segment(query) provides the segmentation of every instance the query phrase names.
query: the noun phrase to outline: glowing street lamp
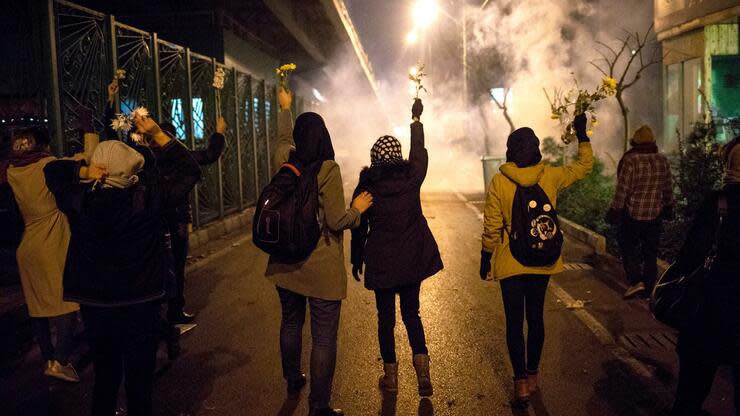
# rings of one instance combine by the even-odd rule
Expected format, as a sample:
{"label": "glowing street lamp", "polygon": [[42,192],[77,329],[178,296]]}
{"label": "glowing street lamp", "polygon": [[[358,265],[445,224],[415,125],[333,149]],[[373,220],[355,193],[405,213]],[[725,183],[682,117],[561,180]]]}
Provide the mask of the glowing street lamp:
{"label": "glowing street lamp", "polygon": [[418,0],[414,7],[414,13],[415,23],[417,27],[424,28],[429,27],[436,19],[438,12],[438,7],[435,0]]}
{"label": "glowing street lamp", "polygon": [[406,36],[405,40],[407,44],[411,45],[416,43],[418,39],[418,34],[416,30],[411,30]]}

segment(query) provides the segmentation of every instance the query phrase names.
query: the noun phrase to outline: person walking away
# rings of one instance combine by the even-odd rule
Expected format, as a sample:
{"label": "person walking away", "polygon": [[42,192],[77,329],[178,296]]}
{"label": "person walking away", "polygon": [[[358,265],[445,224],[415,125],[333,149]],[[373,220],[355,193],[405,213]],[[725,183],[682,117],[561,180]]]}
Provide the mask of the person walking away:
{"label": "person walking away", "polygon": [[[76,327],[79,307],[76,303],[63,301],[63,274],[70,236],[70,228],[66,215],[60,211],[53,195],[48,188],[43,172],[46,165],[57,159],[50,152],[50,140],[47,130],[38,127],[18,131],[13,139],[8,160],[0,168],[0,184],[7,182],[10,186],[24,221],[25,227],[16,255],[22,287],[29,314],[32,319],[35,338],[45,362],[44,375],[71,382],[79,382],[79,377],[70,360],[74,347],[73,337]],[[83,111],[83,126],[88,149],[92,150],[98,138],[93,132],[90,114]],[[52,327],[56,328],[56,343],[52,342]],[[78,159],[85,155],[79,154]]]}
{"label": "person walking away", "polygon": [[[740,279],[740,179],[740,136],[724,146],[723,155],[725,171],[721,190],[713,192],[705,201],[697,212],[675,265],[682,275],[695,269],[704,262],[718,235],[717,254],[710,272],[700,286],[701,294],[697,313],[679,332],[677,347],[680,365],[678,386],[671,416],[695,416],[701,414],[702,406],[711,389],[719,365],[732,365],[734,376],[735,415],[740,415]],[[717,230],[719,226],[720,207],[724,210],[721,229]]]}
{"label": "person walking away", "polygon": [[365,287],[375,292],[378,315],[378,336],[384,372],[379,381],[380,388],[391,393],[398,391],[398,364],[396,356],[394,332],[395,324],[395,297],[399,294],[402,317],[412,349],[412,360],[417,376],[418,388],[420,396],[431,396],[433,392],[429,368],[429,358],[422,321],[419,315],[421,282],[444,269],[437,244],[422,211],[420,196],[420,189],[425,179],[429,162],[427,150],[424,146],[424,130],[420,118],[424,108],[421,100],[416,99],[412,108],[411,145],[408,162],[403,160],[400,142],[393,136],[383,136],[377,140],[371,151],[371,166],[362,170],[354,196],[367,192],[373,195],[373,207],[362,215],[360,227],[352,230],[351,256],[353,277],[359,282],[364,269]]}
{"label": "person walking away", "polygon": [[[189,200],[168,214],[167,222],[172,244],[172,248],[176,286],[175,292],[168,303],[168,321],[172,324],[192,323],[196,315],[184,311],[185,303],[184,289],[185,285],[185,269],[189,246],[189,233],[193,218]],[[205,149],[190,151],[190,154],[200,166],[210,165],[218,161],[225,147],[225,135],[227,127],[224,117],[218,117],[216,124],[216,131],[211,136]],[[175,127],[170,123],[166,122],[161,125],[162,131],[179,144],[183,145],[177,140]],[[152,147],[156,157],[159,152],[157,147]],[[164,169],[160,164],[160,169]]]}
{"label": "person walking away", "polygon": [[166,276],[170,271],[170,253],[165,240],[165,214],[184,202],[200,176],[200,168],[184,147],[175,144],[151,118],[136,119],[137,129],[163,148],[158,161],[176,166],[167,177],[159,174],[148,148],[132,148],[117,140],[105,141],[96,148],[89,166],[73,161],[57,161],[49,163],[44,169],[46,181],[60,208],[70,218],[71,236],[64,276],[64,299],[81,303],[83,321],[89,333],[95,374],[92,414],[96,416],[115,416],[119,385],[124,377],[128,404],[127,415],[138,416],[152,414],[152,391],[159,332],[158,327],[160,306],[165,293]]}
{"label": "person walking away", "polygon": [[[544,342],[543,306],[550,276],[564,270],[559,246],[554,253],[554,260],[550,263],[538,266],[529,266],[522,263],[535,263],[528,258],[519,254],[518,242],[512,240],[512,233],[517,231],[513,226],[514,214],[520,215],[521,209],[540,213],[537,219],[537,227],[525,231],[533,233],[542,244],[551,244],[560,232],[557,225],[557,218],[552,218],[557,202],[558,193],[589,174],[592,170],[593,154],[586,128],[587,120],[585,115],[578,115],[574,122],[579,144],[577,161],[565,166],[555,167],[544,164],[539,148],[539,140],[531,128],[522,128],[512,132],[507,141],[507,161],[492,179],[488,189],[484,214],[480,274],[481,279],[488,280],[492,278],[500,282],[506,321],[507,346],[514,373],[515,404],[525,406],[531,395],[539,389],[537,376]],[[524,207],[514,205],[520,192],[538,190],[540,197],[524,201]],[[523,323],[526,315],[528,331],[526,344],[523,331]],[[527,250],[526,254],[534,258],[534,253]]]}
{"label": "person walking away", "polygon": [[282,87],[278,94],[280,108],[278,132],[279,139],[273,163],[275,172],[286,162],[308,167],[306,175],[318,171],[319,222],[323,227],[318,245],[308,258],[298,263],[270,256],[265,275],[277,288],[282,310],[280,341],[283,375],[287,382],[289,397],[295,397],[307,381],[301,369],[302,334],[307,301],[310,307],[312,343],[310,374],[309,416],[343,415],[343,411],[329,407],[336,359],[337,336],[342,298],[346,298],[347,280],[343,250],[343,230],[356,227],[360,224],[360,216],[372,205],[372,197],[365,192],[353,200],[350,209],[345,209],[344,191],[339,166],[334,160],[334,151],[329,133],[322,118],[316,113],[303,113],[296,119],[295,127],[291,127],[292,117],[290,112],[292,95]]}
{"label": "person walking away", "polygon": [[674,206],[671,171],[668,159],[658,151],[653,132],[648,126],[643,126],[636,130],[631,140],[632,148],[624,154],[618,165],[618,177],[616,193],[606,219],[610,223],[616,225],[619,230],[619,244],[626,276],[631,285],[624,294],[625,299],[644,293],[651,293],[657,277],[657,260],[663,221],[672,219]]}

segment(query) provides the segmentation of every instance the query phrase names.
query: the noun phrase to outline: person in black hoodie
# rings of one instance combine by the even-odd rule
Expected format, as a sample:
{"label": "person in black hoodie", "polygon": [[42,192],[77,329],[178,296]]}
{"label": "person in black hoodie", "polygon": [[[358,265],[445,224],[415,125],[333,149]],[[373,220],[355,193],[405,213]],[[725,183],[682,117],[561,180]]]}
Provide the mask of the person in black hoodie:
{"label": "person in black hoodie", "polygon": [[158,318],[170,265],[170,253],[164,237],[166,232],[165,214],[184,202],[200,176],[199,166],[185,148],[177,145],[149,118],[136,119],[137,129],[152,138],[162,149],[158,162],[176,166],[166,175],[160,175],[148,149],[134,149],[119,141],[111,140],[101,143],[94,151],[89,168],[80,162],[63,160],[51,162],[44,168],[47,185],[55,197],[59,207],[68,217],[71,229],[71,235],[64,274],[64,299],[80,303],[83,320],[90,336],[95,374],[92,415],[115,416],[118,389],[124,373],[129,415],[150,415],[152,411],[152,392],[158,339]]}
{"label": "person in black hoodie", "polygon": [[423,215],[420,198],[420,189],[426,176],[428,165],[428,155],[424,145],[424,132],[420,117],[424,109],[421,100],[416,99],[412,107],[411,144],[408,162],[403,160],[400,142],[393,136],[384,136],[378,139],[371,151],[372,165],[362,171],[354,196],[367,191],[374,196],[373,206],[361,216],[361,226],[352,230],[351,257],[354,278],[359,281],[364,267],[365,287],[375,292],[378,315],[378,333],[381,352],[384,363],[384,372],[379,381],[380,387],[389,392],[396,392],[398,388],[398,364],[396,359],[394,334],[395,320],[395,295],[399,294],[403,321],[407,331],[413,354],[412,360],[416,372],[420,396],[430,396],[433,392],[429,369],[429,358],[422,321],[419,315],[419,295],[422,281],[443,269],[443,265],[436,242]]}
{"label": "person in black hoodie", "polygon": [[698,312],[680,331],[677,346],[680,365],[677,393],[671,416],[699,416],[703,404],[711,389],[715,375],[720,365],[732,365],[734,373],[736,415],[740,415],[740,175],[740,136],[723,147],[725,170],[722,189],[711,193],[698,211],[674,266],[684,276],[703,263],[714,243],[719,223],[720,201],[724,201],[727,211],[720,228],[716,257],[710,272],[702,284]]}

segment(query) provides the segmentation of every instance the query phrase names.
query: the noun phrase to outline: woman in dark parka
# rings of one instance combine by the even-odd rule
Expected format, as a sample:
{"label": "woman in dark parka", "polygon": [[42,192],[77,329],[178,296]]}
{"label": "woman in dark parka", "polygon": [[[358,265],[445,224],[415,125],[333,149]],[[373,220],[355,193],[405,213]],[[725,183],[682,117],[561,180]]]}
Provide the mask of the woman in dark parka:
{"label": "woman in dark parka", "polygon": [[719,209],[720,199],[726,201],[727,210],[720,234],[717,256],[711,271],[704,283],[702,297],[697,315],[679,332],[678,351],[680,366],[678,387],[672,416],[692,416],[700,414],[703,403],[711,389],[719,365],[732,365],[734,373],[736,415],[740,414],[740,136],[724,146],[723,153],[725,168],[722,188],[709,196],[696,214],[694,221],[674,267],[686,272],[693,270],[703,262],[714,242],[719,219]]}
{"label": "woman in dark parka", "polygon": [[397,391],[398,364],[396,359],[394,334],[395,318],[395,293],[400,295],[402,318],[406,327],[413,354],[413,363],[417,376],[420,396],[431,396],[433,391],[429,371],[429,359],[422,322],[419,313],[419,298],[421,282],[444,268],[436,242],[423,215],[420,198],[420,189],[426,175],[428,166],[428,155],[424,145],[423,125],[419,121],[423,108],[421,100],[417,99],[412,107],[411,146],[408,161],[403,161],[400,142],[392,136],[382,136],[375,144],[371,152],[372,165],[361,172],[360,180],[354,195],[369,191],[374,196],[373,205],[362,217],[360,227],[352,231],[351,257],[353,266],[353,275],[358,282],[365,265],[365,287],[375,292],[379,326],[378,333],[381,352],[384,363],[384,374],[379,381],[381,388],[392,393]]}

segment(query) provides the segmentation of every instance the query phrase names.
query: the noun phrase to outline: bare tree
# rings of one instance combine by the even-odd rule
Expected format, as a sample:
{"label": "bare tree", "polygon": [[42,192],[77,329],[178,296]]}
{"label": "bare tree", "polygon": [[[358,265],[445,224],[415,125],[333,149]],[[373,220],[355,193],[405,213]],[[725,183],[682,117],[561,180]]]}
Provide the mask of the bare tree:
{"label": "bare tree", "polygon": [[504,90],[504,97],[501,102],[491,91],[490,95],[493,101],[502,112],[505,119],[510,127],[510,133],[517,129],[516,128],[508,112],[508,105],[507,101],[508,101],[509,94],[511,90],[508,86]]}
{"label": "bare tree", "polygon": [[[624,100],[624,92],[640,80],[642,73],[650,67],[661,62],[663,57],[660,52],[660,46],[656,41],[653,30],[652,23],[643,36],[638,32],[632,33],[625,30],[625,36],[616,40],[615,47],[603,42],[597,41],[597,51],[602,57],[589,63],[605,76],[613,78],[617,81],[617,91],[615,97],[619,105],[623,119],[624,137],[624,150],[628,149],[630,127],[629,122],[629,109]],[[649,53],[646,49],[650,49]]]}

